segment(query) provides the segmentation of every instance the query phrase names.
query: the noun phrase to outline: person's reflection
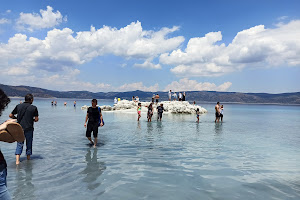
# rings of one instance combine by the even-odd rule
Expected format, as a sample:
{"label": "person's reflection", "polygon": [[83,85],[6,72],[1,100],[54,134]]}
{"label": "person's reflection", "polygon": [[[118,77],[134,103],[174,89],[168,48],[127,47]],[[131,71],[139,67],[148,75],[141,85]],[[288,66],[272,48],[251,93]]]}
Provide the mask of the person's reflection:
{"label": "person's reflection", "polygon": [[97,148],[92,149],[93,153],[92,155],[90,148],[88,151],[86,155],[86,168],[80,173],[85,174],[86,174],[86,177],[82,180],[88,184],[87,186],[89,190],[93,190],[100,186],[101,184],[101,182],[97,181],[98,177],[103,173],[106,168],[105,163],[103,162],[99,162],[97,159]]}
{"label": "person's reflection", "polygon": [[139,122],[138,120],[137,125],[137,130],[141,130],[140,120]]}
{"label": "person's reflection", "polygon": [[215,123],[215,134],[218,134],[216,135],[221,134],[222,134],[222,123]]}
{"label": "person's reflection", "polygon": [[153,130],[153,124],[150,122],[148,122],[147,125],[147,132],[148,134],[152,134]]}
{"label": "person's reflection", "polygon": [[200,128],[199,123],[196,123],[196,133],[199,134],[200,132]]}
{"label": "person's reflection", "polygon": [[34,184],[32,182],[32,168],[33,170],[32,162],[25,162],[22,165],[17,167],[16,174],[16,186],[17,184],[16,190],[15,190],[13,195],[14,197],[14,199],[22,199],[25,197],[28,199],[37,199],[34,194],[35,190]]}

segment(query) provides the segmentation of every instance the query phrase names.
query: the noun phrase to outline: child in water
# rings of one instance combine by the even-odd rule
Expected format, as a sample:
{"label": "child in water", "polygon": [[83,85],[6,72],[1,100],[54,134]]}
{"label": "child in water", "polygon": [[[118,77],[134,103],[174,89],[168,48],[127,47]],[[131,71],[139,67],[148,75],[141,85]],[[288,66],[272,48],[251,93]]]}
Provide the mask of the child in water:
{"label": "child in water", "polygon": [[199,122],[199,118],[200,112],[198,107],[196,111],[197,121],[195,122]]}
{"label": "child in water", "polygon": [[138,115],[138,120],[137,120],[138,122],[141,116],[141,103],[138,103],[137,111]]}
{"label": "child in water", "polygon": [[223,121],[223,108],[224,110],[223,105],[221,105],[220,114],[220,118],[222,123]]}

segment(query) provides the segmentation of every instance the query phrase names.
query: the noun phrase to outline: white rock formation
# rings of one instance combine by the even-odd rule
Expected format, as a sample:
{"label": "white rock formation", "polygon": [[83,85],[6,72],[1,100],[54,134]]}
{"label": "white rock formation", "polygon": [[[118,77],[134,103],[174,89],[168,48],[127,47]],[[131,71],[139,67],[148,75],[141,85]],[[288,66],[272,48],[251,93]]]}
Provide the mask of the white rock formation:
{"label": "white rock formation", "polygon": [[[197,108],[199,108],[200,114],[207,113],[207,110],[201,106],[193,105],[186,101],[164,101],[159,103],[157,106],[155,103],[153,104],[154,112],[157,112],[156,108],[162,103],[164,108],[164,113],[182,113],[191,114],[196,113]],[[101,106],[102,111],[106,111],[125,112],[137,112],[137,109],[138,103],[136,102],[125,100],[121,100],[123,101],[120,101],[112,107],[107,105]],[[151,102],[140,102],[142,106],[142,112],[147,112],[148,108],[146,107],[149,106]],[[90,106],[81,106],[81,109],[86,109]]]}

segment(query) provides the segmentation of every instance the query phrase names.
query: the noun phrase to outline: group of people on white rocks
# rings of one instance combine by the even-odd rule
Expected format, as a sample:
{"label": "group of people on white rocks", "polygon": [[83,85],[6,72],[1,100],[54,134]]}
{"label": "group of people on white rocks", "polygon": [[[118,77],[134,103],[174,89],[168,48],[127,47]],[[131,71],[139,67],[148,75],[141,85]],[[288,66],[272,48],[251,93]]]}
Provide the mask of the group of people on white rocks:
{"label": "group of people on white rocks", "polygon": [[178,92],[178,96],[176,92],[175,92],[172,94],[172,90],[169,90],[168,94],[169,102],[170,100],[171,102],[172,98],[173,95],[173,99],[175,102],[176,100],[181,101],[186,101],[186,94],[185,92],[181,93],[183,92]]}

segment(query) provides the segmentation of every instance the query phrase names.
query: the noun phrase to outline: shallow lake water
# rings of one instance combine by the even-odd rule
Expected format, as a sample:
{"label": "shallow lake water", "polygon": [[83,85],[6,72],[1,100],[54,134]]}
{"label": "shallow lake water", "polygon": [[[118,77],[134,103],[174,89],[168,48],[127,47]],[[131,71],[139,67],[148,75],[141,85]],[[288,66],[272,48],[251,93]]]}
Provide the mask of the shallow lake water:
{"label": "shallow lake water", "polygon": [[[56,107],[51,105],[51,99],[35,99],[33,104],[38,107],[40,119],[35,125],[32,160],[26,161],[24,148],[19,167],[15,165],[15,151],[16,143],[10,144],[1,142],[0,146],[8,164],[8,188],[11,195],[15,200],[52,199],[172,199],[265,199],[300,199],[300,106],[224,104],[224,123],[214,124],[214,104],[198,104],[208,110],[207,114],[200,115],[200,123],[196,123],[196,116],[185,114],[164,114],[162,122],[153,121],[149,123],[146,118],[146,114],[142,114],[141,122],[137,122],[137,114],[125,113],[103,112],[105,126],[99,129],[99,139],[100,143],[97,148],[90,147],[85,136],[84,123],[86,111],[79,108],[83,105],[90,105],[90,100],[77,100],[77,107],[73,108],[73,100],[65,99],[57,99],[58,103]],[[0,118],[1,123],[7,119],[8,115],[19,101],[19,99],[13,99]],[[113,105],[112,101],[104,100],[99,102],[100,105]],[[67,101],[68,105],[63,107],[63,101]]]}

